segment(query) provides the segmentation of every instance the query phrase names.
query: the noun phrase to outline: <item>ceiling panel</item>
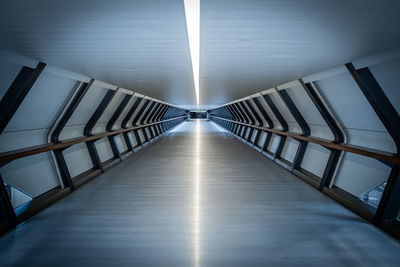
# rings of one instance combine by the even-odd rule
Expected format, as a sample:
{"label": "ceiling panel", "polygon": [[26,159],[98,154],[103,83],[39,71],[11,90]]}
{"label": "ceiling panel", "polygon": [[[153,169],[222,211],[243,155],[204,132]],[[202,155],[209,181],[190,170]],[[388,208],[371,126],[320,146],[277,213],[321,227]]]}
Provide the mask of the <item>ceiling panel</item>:
{"label": "ceiling panel", "polygon": [[[200,103],[205,107],[222,104],[241,97],[368,55],[400,46],[400,24],[398,19],[400,1],[341,0],[201,0]],[[113,84],[130,89],[172,103],[189,107],[196,104],[184,9],[183,0],[114,0],[79,0],[62,1],[38,0],[16,0],[0,2],[0,49],[8,50]]]}
{"label": "ceiling panel", "polygon": [[200,103],[211,104],[222,104],[283,83],[368,55],[400,46],[400,25],[399,21],[400,1],[342,0],[264,0],[201,0],[201,47],[200,80]]}
{"label": "ceiling panel", "polygon": [[84,74],[99,80],[126,88],[175,104],[195,104],[195,97],[183,2],[182,0],[147,0],[143,1],[121,0],[108,1],[104,0],[88,1],[89,0],[47,1],[15,0],[17,1],[2,1],[0,5],[0,48],[7,50],[76,72]]}

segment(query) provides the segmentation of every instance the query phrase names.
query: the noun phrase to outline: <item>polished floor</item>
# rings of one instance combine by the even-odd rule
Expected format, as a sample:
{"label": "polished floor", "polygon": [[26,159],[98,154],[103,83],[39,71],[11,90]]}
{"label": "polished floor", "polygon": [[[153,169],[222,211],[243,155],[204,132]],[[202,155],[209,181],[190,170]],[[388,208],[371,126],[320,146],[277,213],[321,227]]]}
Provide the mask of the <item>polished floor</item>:
{"label": "polished floor", "polygon": [[170,133],[40,213],[13,231],[0,238],[0,266],[163,266],[192,267],[278,266],[400,266],[400,244],[321,193],[209,122],[203,121],[184,122]]}

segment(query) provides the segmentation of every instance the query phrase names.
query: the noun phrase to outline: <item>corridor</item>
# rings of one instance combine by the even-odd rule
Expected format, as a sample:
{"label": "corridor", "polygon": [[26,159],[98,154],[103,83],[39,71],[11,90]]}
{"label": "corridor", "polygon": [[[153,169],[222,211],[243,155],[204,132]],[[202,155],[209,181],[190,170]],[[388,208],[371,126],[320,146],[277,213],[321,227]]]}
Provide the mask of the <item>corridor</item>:
{"label": "corridor", "polygon": [[188,266],[203,267],[240,266],[397,266],[400,261],[400,244],[378,229],[259,153],[224,131],[214,123],[204,120],[188,121],[181,124],[140,151],[6,234],[0,240],[0,266]]}

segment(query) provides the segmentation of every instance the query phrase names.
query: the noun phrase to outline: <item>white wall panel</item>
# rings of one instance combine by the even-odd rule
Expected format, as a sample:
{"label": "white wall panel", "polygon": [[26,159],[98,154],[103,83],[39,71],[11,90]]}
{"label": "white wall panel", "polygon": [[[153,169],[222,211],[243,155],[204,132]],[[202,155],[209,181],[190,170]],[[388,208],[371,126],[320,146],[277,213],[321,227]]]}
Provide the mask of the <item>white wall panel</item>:
{"label": "white wall panel", "polygon": [[107,137],[105,137],[101,139],[96,141],[96,146],[101,162],[104,162],[114,157],[110,144]]}
{"label": "white wall panel", "polygon": [[120,153],[124,152],[128,150],[128,148],[124,139],[123,135],[121,134],[118,135],[114,137],[114,138]]}
{"label": "white wall panel", "polygon": [[85,143],[79,143],[67,149],[63,152],[65,160],[69,170],[71,177],[74,177],[88,170],[93,168],[93,165],[88,151]]}
{"label": "white wall panel", "polygon": [[376,65],[370,66],[370,70],[381,87],[399,114],[400,114],[400,79],[399,81],[400,75],[400,59],[396,59],[388,62],[381,63]]}
{"label": "white wall panel", "polygon": [[92,133],[101,133],[106,131],[106,128],[107,124],[126,95],[126,94],[118,92],[116,94],[111,101],[94,127]]}
{"label": "white wall panel", "polygon": [[75,85],[76,81],[44,72],[43,72],[29,92],[8,124],[0,138],[0,150],[3,151],[37,145],[47,143],[46,138],[48,130],[56,117],[60,109],[70,94]]}
{"label": "white wall panel", "polygon": [[386,181],[390,173],[391,169],[384,164],[374,159],[369,158],[354,154],[346,153],[344,157],[345,160],[343,162],[337,178],[335,182],[335,185],[354,195],[358,197],[363,193],[369,190]]}
{"label": "white wall panel", "polygon": [[133,96],[128,103],[115,123],[112,129],[119,129],[123,127],[121,125],[127,114],[130,110],[136,101],[137,99],[137,97]]}
{"label": "white wall panel", "polygon": [[56,175],[55,171],[51,162],[49,153],[43,153],[16,160],[1,168],[2,175],[6,182],[32,197],[36,197],[60,185],[58,177]]}
{"label": "white wall panel", "polygon": [[65,128],[63,130],[60,135],[61,140],[77,137],[83,136],[83,130],[88,121],[94,112],[101,102],[103,98],[109,89],[104,88],[96,86],[92,86],[85,95],[75,111],[71,117],[68,121]]}
{"label": "white wall panel", "polygon": [[267,149],[269,149],[267,150],[273,153],[275,153],[279,145],[280,139],[280,137],[274,134],[271,137],[270,142]]}
{"label": "white wall panel", "polygon": [[[343,74],[317,81],[321,90],[345,127],[349,134],[348,141],[351,144],[369,147],[371,148],[383,150],[390,152],[395,152],[395,146],[393,140],[389,138],[386,130],[361,91],[348,73]],[[364,140],[373,140],[373,142],[367,142]]]}
{"label": "white wall panel", "polygon": [[270,118],[273,122],[274,126],[273,128],[282,130],[283,129],[281,125],[276,117],[266,102],[263,97],[259,97],[257,98],[264,109]]}
{"label": "white wall panel", "polygon": [[[298,85],[299,86],[292,87],[285,90],[288,94],[305,120],[309,126],[311,131],[311,136],[313,136],[333,140],[333,135],[328,127],[328,126],[318,110],[315,106],[310,98],[302,86]],[[325,128],[322,130],[318,130],[318,128]]]}
{"label": "white wall panel", "polygon": [[299,142],[292,138],[289,137],[287,138],[281,153],[281,158],[288,160],[289,162],[293,162],[295,156],[297,151],[297,148],[299,144]]}
{"label": "white wall panel", "polygon": [[308,143],[302,162],[300,166],[301,168],[305,169],[310,172],[317,176],[322,177],[329,158],[330,152],[329,150],[319,145],[318,144]]}
{"label": "white wall panel", "polygon": [[276,92],[273,92],[267,95],[271,98],[271,99],[277,108],[288,125],[289,127],[289,131],[294,132],[301,133],[301,129],[298,125],[296,121],[291,113],[283,101],[280,97]]}

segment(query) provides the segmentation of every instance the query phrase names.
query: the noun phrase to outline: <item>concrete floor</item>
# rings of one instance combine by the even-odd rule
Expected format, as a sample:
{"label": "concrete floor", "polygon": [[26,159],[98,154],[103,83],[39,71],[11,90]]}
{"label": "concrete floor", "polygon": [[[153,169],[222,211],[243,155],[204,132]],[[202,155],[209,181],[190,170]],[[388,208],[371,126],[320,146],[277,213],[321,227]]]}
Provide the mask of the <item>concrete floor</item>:
{"label": "concrete floor", "polygon": [[400,266],[400,245],[368,223],[228,134],[220,131],[211,122],[185,122],[169,134],[45,210],[24,224],[0,239],[0,266],[192,266],[197,267],[219,266]]}

